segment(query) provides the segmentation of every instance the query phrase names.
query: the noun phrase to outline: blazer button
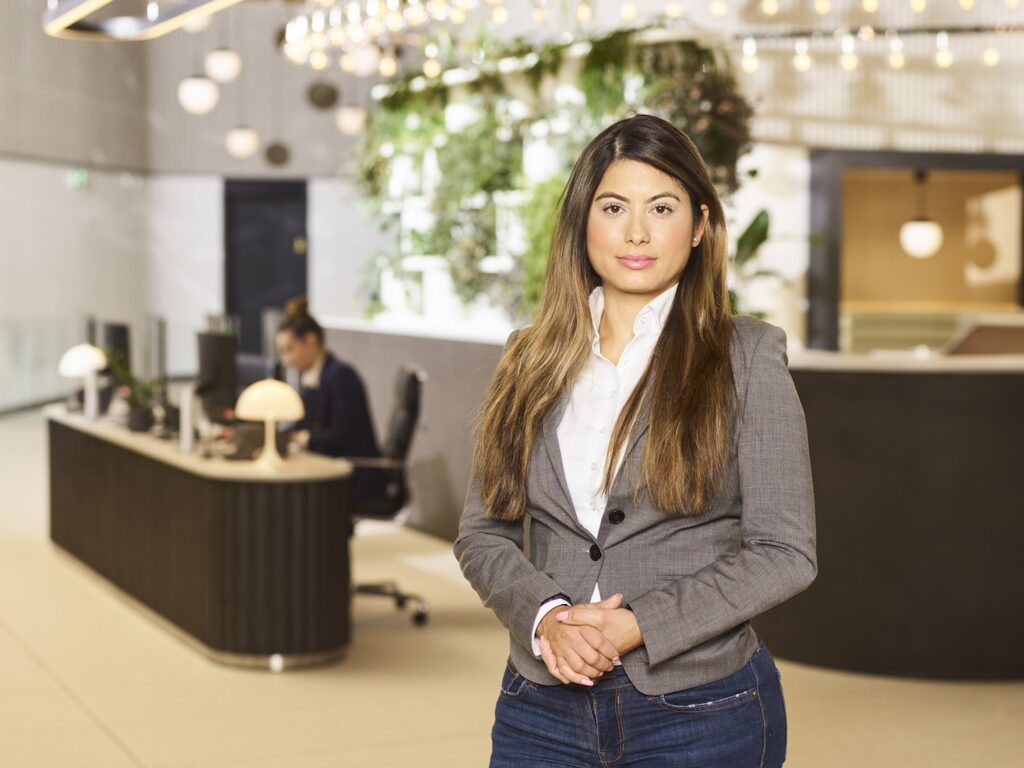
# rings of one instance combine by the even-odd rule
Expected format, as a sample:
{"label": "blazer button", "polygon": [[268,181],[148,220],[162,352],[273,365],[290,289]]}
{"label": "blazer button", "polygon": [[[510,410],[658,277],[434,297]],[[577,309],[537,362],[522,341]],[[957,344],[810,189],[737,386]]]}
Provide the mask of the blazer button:
{"label": "blazer button", "polygon": [[590,555],[591,559],[596,561],[600,559],[602,555],[600,548],[597,544],[593,544],[590,549]]}
{"label": "blazer button", "polygon": [[609,512],[608,517],[609,522],[613,524],[619,524],[624,521],[625,517],[625,513],[620,509],[614,509]]}

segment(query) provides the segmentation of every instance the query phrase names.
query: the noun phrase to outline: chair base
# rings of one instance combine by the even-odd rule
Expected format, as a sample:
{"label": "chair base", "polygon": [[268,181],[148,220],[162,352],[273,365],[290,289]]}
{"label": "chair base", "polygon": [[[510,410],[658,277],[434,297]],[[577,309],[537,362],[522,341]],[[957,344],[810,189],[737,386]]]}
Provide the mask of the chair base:
{"label": "chair base", "polygon": [[405,608],[407,602],[411,600],[416,603],[416,609],[412,616],[413,623],[419,626],[426,625],[429,614],[429,605],[426,599],[418,595],[400,591],[396,583],[391,581],[368,584],[352,584],[350,588],[351,594],[365,595],[389,598],[394,600],[397,609],[401,610]]}

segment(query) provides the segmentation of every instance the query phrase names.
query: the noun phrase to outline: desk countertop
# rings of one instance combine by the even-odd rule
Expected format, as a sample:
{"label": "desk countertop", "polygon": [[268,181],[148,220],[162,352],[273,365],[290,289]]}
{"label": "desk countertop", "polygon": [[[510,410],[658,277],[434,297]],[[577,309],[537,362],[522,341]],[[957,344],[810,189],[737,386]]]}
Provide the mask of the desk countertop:
{"label": "desk countertop", "polygon": [[289,483],[334,480],[350,475],[353,466],[343,459],[335,459],[307,452],[292,453],[279,470],[271,473],[263,470],[252,461],[231,460],[218,457],[204,458],[196,454],[184,454],[180,452],[177,440],[164,440],[145,433],[133,433],[124,426],[104,418],[92,421],[79,414],[69,413],[63,405],[51,405],[44,410],[46,417],[51,420],[198,476],[218,481],[261,483]]}

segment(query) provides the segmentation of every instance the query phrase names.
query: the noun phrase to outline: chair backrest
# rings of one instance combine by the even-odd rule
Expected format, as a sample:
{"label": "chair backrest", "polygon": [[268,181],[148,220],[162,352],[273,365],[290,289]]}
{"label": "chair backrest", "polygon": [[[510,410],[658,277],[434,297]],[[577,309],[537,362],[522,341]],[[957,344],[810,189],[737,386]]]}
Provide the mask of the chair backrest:
{"label": "chair backrest", "polygon": [[422,388],[426,378],[425,372],[418,367],[406,365],[400,370],[396,379],[395,404],[391,414],[381,450],[382,456],[404,461],[409,454],[421,411]]}
{"label": "chair backrest", "polygon": [[399,513],[409,501],[409,488],[405,462],[409,454],[421,412],[422,389],[427,377],[425,372],[417,367],[408,365],[400,369],[396,381],[395,400],[381,449],[381,457],[402,461],[402,467],[368,471],[381,473],[384,489],[384,497],[371,499],[359,504],[355,512],[356,517],[390,518]]}

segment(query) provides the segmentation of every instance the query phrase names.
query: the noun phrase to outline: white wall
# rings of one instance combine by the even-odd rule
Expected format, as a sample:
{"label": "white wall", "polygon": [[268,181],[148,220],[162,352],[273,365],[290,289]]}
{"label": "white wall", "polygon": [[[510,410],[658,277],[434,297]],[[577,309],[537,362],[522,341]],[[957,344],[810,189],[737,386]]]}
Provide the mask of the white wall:
{"label": "white wall", "polygon": [[63,166],[0,159],[0,229],[4,234],[4,251],[0,256],[0,409],[44,400],[69,390],[69,384],[58,377],[56,370],[60,354],[71,345],[85,340],[85,318],[92,314],[104,320],[130,323],[134,361],[141,362],[144,337],[147,201],[136,175],[92,171],[87,188],[76,192],[66,185],[67,169]]}
{"label": "white wall", "polygon": [[224,184],[221,178],[210,175],[161,175],[147,177],[146,196],[149,224],[144,248],[146,264],[145,285],[145,302],[150,313],[165,319],[167,323],[167,365],[169,375],[194,374],[197,368],[196,333],[206,327],[205,316],[224,312]]}
{"label": "white wall", "polygon": [[308,237],[309,241],[308,280],[311,311],[322,317],[347,318],[362,318],[369,303],[369,292],[366,279],[366,269],[375,250],[395,248],[394,237],[380,231],[364,203],[363,195],[350,180],[314,178],[308,182]]}

